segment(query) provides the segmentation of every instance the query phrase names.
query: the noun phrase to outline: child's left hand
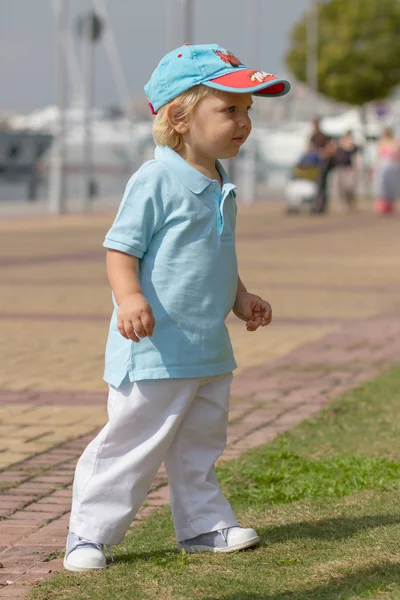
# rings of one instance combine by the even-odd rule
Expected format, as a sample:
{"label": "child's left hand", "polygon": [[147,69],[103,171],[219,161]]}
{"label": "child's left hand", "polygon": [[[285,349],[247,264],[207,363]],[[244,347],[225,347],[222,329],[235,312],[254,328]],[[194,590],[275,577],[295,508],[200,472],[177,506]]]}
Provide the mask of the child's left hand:
{"label": "child's left hand", "polygon": [[263,327],[269,325],[272,319],[272,310],[270,304],[257,295],[244,291],[237,294],[234,306],[232,310],[236,316],[246,322],[246,327],[248,331],[255,331],[259,326]]}

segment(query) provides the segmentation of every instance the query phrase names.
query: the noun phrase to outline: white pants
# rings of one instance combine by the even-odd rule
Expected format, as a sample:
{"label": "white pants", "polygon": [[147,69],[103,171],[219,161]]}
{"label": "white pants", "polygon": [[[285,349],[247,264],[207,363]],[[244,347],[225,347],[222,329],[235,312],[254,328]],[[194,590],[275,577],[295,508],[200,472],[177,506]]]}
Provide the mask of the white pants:
{"label": "white pants", "polygon": [[160,466],[164,460],[168,476],[171,495],[171,509],[178,541],[194,537],[203,533],[237,525],[237,521],[228,502],[220,490],[214,468],[214,463],[222,453],[226,443],[230,385],[233,377],[231,373],[217,376],[186,379],[148,380],[124,384],[118,389],[110,388],[108,403],[109,421],[94,440],[86,448],[77,464],[74,483],[70,530],[81,537],[103,544],[117,544],[121,542],[143,501]]}

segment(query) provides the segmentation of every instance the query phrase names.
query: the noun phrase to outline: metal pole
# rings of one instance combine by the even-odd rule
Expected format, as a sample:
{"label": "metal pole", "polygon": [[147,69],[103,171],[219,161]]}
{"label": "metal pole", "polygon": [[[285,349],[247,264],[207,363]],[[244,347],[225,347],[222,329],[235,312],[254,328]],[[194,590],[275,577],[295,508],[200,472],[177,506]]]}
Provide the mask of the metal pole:
{"label": "metal pole", "polygon": [[307,71],[307,83],[310,89],[318,93],[318,0],[311,0],[311,4],[308,10],[307,23],[307,63],[306,67]]}
{"label": "metal pole", "polygon": [[[244,203],[249,204],[254,203],[256,199],[256,142],[253,135],[244,147],[244,153],[242,165],[243,169],[243,174],[241,183],[243,192],[241,196]],[[251,20],[250,25],[251,29],[250,36],[252,41],[251,56],[252,65],[257,68],[259,58],[260,29],[261,17],[261,0],[252,0],[251,11]],[[254,112],[256,117],[256,110]],[[255,98],[255,102],[258,100]]]}
{"label": "metal pole", "polygon": [[194,42],[193,37],[193,15],[194,9],[193,0],[181,0],[183,12],[183,43],[188,43],[192,44]]}
{"label": "metal pole", "polygon": [[105,49],[107,53],[120,100],[125,110],[125,112],[132,113],[131,106],[132,100],[127,81],[123,70],[117,45],[111,24],[111,22],[105,0],[93,0],[93,4],[105,22],[105,28],[103,36],[103,41]]}
{"label": "metal pole", "polygon": [[176,17],[175,4],[175,0],[165,0],[166,10],[166,52],[169,52],[176,47],[176,34],[175,21]]}
{"label": "metal pole", "polygon": [[67,82],[66,61],[64,51],[67,41],[67,0],[57,0],[57,8],[56,12],[57,26],[56,75],[56,101],[58,109],[58,126],[53,143],[53,150],[51,162],[51,169],[49,175],[49,192],[48,201],[49,211],[54,214],[60,214],[66,211],[65,167],[66,149],[65,139],[66,129],[66,114],[65,116],[67,89]]}
{"label": "metal pole", "polygon": [[94,78],[94,46],[92,38],[92,12],[88,10],[84,18],[83,51],[83,65],[82,69],[83,75],[83,107],[82,116],[83,138],[82,148],[83,152],[82,161],[82,168],[83,172],[82,183],[83,187],[82,192],[82,210],[86,211],[91,207],[92,187],[92,152],[93,148],[92,131],[93,88]]}
{"label": "metal pole", "polygon": [[[70,105],[75,105],[80,101],[82,94],[82,82],[79,62],[72,47],[70,30],[66,27],[65,35],[65,39],[62,40],[63,45],[63,49],[69,81],[71,86],[71,95],[69,101]],[[60,0],[50,0],[50,5],[56,19],[57,17],[57,5]]]}

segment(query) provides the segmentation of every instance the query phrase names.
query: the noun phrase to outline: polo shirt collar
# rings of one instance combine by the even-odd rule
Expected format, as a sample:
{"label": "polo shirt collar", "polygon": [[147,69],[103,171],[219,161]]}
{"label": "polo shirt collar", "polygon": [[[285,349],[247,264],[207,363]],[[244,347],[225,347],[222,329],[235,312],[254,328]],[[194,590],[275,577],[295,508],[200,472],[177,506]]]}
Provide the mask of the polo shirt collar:
{"label": "polo shirt collar", "polygon": [[[155,150],[155,159],[161,162],[179,179],[182,184],[195,194],[201,194],[210,184],[211,180],[192,166],[170,147],[166,146],[157,146]],[[228,192],[237,188],[232,184],[226,172],[219,161],[217,161],[217,167],[222,179],[224,191]]]}

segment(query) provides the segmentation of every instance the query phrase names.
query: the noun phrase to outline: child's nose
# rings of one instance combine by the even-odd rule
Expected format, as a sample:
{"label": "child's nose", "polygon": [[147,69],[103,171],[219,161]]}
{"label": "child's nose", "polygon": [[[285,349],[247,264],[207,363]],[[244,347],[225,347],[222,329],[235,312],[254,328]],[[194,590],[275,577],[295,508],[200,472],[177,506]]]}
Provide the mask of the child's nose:
{"label": "child's nose", "polygon": [[250,128],[251,128],[251,120],[249,114],[246,112],[244,112],[239,115],[239,125],[243,127]]}

